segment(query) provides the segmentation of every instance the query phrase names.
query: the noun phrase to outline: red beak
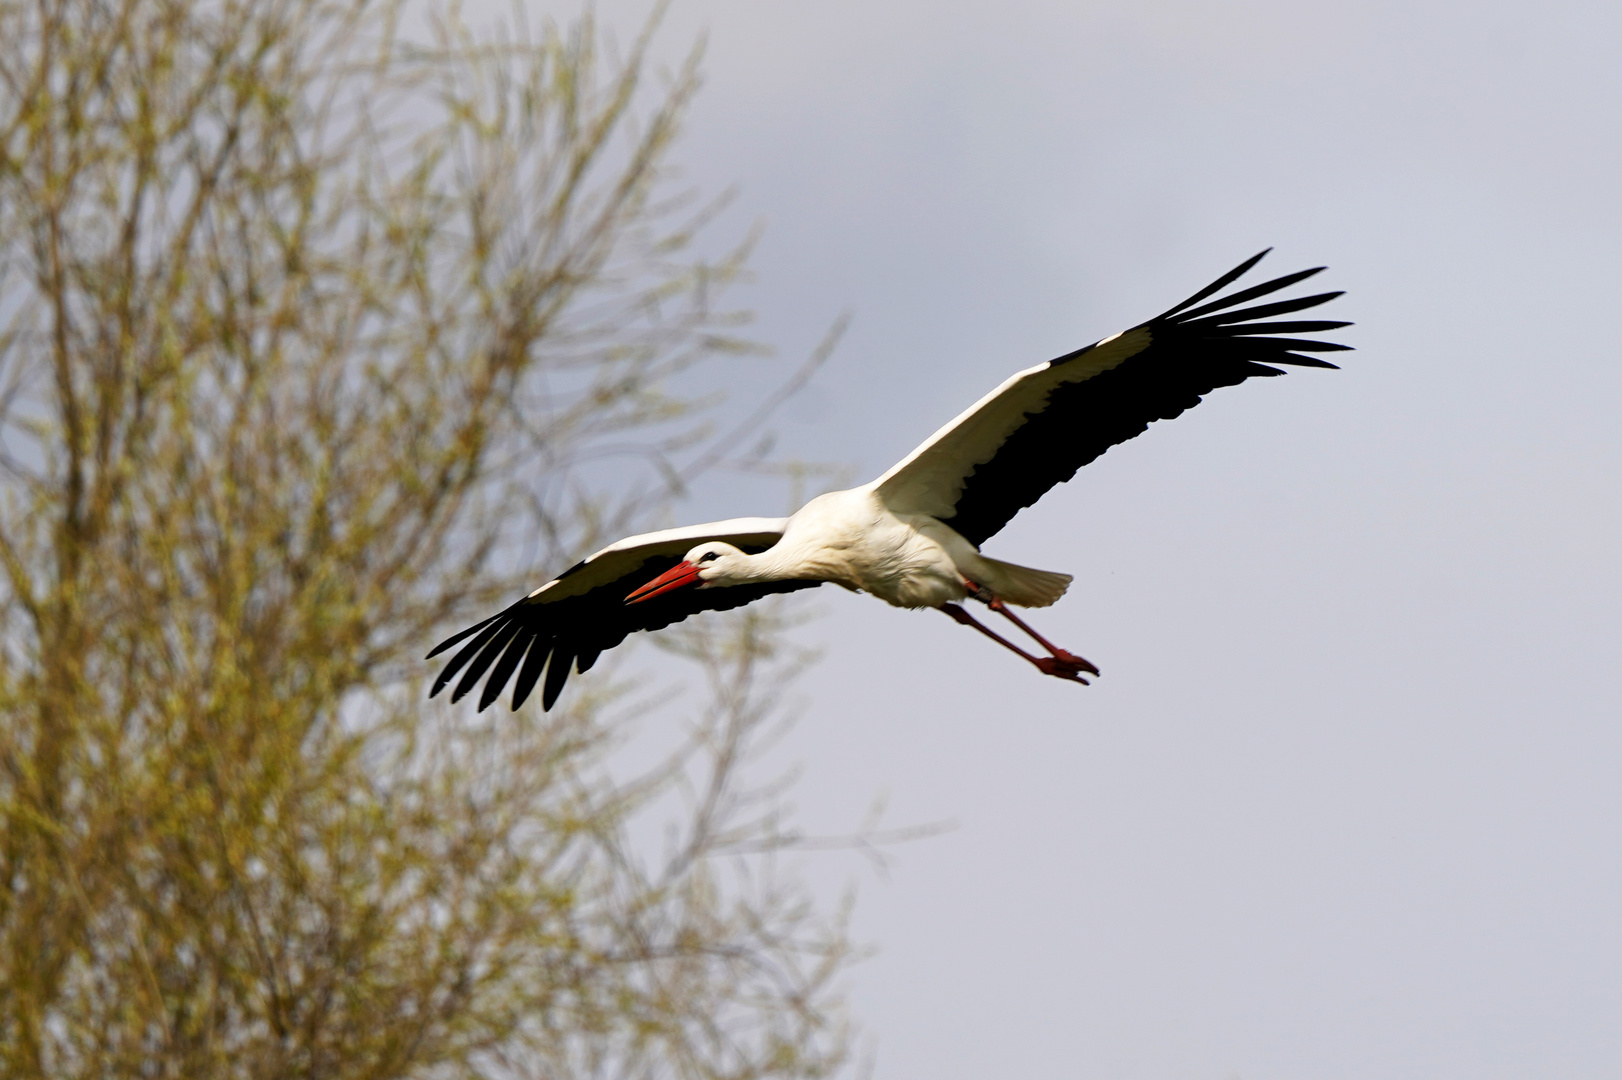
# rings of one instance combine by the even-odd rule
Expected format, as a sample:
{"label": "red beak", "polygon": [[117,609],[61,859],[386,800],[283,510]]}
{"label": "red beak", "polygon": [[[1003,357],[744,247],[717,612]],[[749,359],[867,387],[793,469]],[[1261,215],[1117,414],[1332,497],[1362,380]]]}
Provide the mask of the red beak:
{"label": "red beak", "polygon": [[689,584],[699,582],[700,567],[692,563],[684,561],[640,587],[626,597],[626,604],[638,603]]}

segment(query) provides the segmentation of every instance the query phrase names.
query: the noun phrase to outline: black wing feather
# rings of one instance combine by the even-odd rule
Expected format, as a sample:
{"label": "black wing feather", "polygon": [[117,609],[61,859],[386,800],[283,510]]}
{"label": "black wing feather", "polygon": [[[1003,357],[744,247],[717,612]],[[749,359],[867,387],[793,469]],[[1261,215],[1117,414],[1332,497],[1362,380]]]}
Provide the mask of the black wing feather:
{"label": "black wing feather", "polygon": [[[1050,393],[1045,408],[1031,416],[999,449],[994,459],[974,468],[947,523],[977,546],[996,533],[1016,514],[1109,449],[1142,433],[1155,420],[1172,419],[1198,404],[1212,389],[1237,384],[1250,377],[1284,374],[1272,364],[1333,368],[1334,364],[1293,351],[1343,351],[1348,347],[1317,341],[1266,336],[1281,333],[1313,333],[1351,325],[1341,321],[1315,320],[1263,323],[1255,321],[1317,306],[1342,294],[1332,292],[1231,310],[1240,305],[1310,277],[1317,269],[1286,275],[1196,308],[1191,307],[1235,281],[1260,260],[1265,250],[1168,312],[1146,323],[1152,342],[1145,350],[1085,381],[1063,384]],[[1065,364],[1090,351],[1090,347],[1052,361]]]}
{"label": "black wing feather", "polygon": [[553,651],[543,688],[542,703],[543,711],[548,711],[556,702],[568,677],[570,665],[575,658],[571,650],[561,646]]}
{"label": "black wing feather", "polygon": [[493,669],[480,699],[479,707],[481,711],[492,703],[506,684],[536,638],[536,633],[532,628],[524,626],[515,636]]}
{"label": "black wing feather", "polygon": [[1279,277],[1230,295],[1198,308],[1179,313],[1179,321],[1191,321],[1212,313],[1232,308],[1236,305],[1277,291],[1322,272],[1327,267],[1319,266]]}
{"label": "black wing feather", "polygon": [[1263,323],[1251,323],[1241,327],[1232,327],[1232,333],[1239,335],[1286,334],[1322,332],[1354,325],[1348,321],[1326,320],[1299,320],[1283,322]]}
{"label": "black wing feather", "polygon": [[1237,266],[1177,305],[1158,316],[1157,320],[1165,320],[1182,312],[1224,288],[1242,276],[1263,259],[1273,249],[1267,248],[1246,260]]}
{"label": "black wing feather", "polygon": [[1300,367],[1312,367],[1335,370],[1339,370],[1340,366],[1317,357],[1306,356],[1295,352],[1287,352],[1270,358],[1270,362]]}
{"label": "black wing feather", "polygon": [[1304,352],[1318,352],[1351,351],[1351,347],[1339,344],[1306,339],[1286,338],[1272,338],[1273,345],[1286,349]]}
{"label": "black wing feather", "polygon": [[[603,652],[618,645],[633,632],[660,629],[703,611],[731,609],[776,594],[817,586],[817,581],[788,581],[708,589],[682,588],[630,606],[624,602],[627,594],[678,564],[679,556],[652,556],[628,574],[584,593],[547,603],[526,597],[480,625],[485,628],[449,662],[435,682],[430,697],[438,693],[467,664],[451,698],[454,702],[469,692],[488,669],[490,674],[478,703],[481,711],[496,699],[517,670],[511,705],[516,710],[530,695],[545,669],[541,706],[548,711],[560,696],[573,665],[583,674]],[[468,635],[466,630],[451,640],[453,644]],[[744,546],[751,554],[765,548]]]}
{"label": "black wing feather", "polygon": [[480,653],[472,660],[452,694],[451,700],[455,702],[468,693],[477,683],[480,678],[495,660],[506,648],[513,638],[525,626],[520,620],[508,620],[502,624],[497,633],[493,635]]}
{"label": "black wing feather", "polygon": [[[437,679],[430,693],[430,697],[436,695],[474,655],[478,653],[492,637],[502,629],[504,625],[503,619],[513,610],[509,609],[484,621],[473,628],[484,627],[483,631],[457,653],[446,665]],[[455,642],[466,636],[467,631],[463,631],[435,649],[429,656],[433,656],[446,646]]]}
{"label": "black wing feather", "polygon": [[498,614],[464,629],[441,642],[427,655],[428,659],[448,649],[468,636],[486,627],[501,616]]}
{"label": "black wing feather", "polygon": [[1215,327],[1287,313],[1314,307],[1343,295],[1339,290],[1325,293],[1228,312],[1219,316],[1210,316],[1187,325],[1191,327],[1207,325]]}
{"label": "black wing feather", "polygon": [[[538,634],[514,685],[512,699],[512,707],[515,711],[527,698],[535,685],[545,666],[552,649],[553,639]],[[500,688],[498,684],[495,691],[499,696]]]}

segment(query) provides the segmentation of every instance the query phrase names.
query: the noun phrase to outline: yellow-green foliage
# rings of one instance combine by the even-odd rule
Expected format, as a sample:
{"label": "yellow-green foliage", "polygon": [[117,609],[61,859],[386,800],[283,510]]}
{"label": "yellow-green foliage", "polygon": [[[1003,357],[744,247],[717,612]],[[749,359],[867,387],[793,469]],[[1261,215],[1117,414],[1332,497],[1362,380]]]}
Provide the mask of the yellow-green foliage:
{"label": "yellow-green foliage", "polygon": [[[646,510],[645,491],[598,499],[574,467],[610,439],[651,445],[683,408],[661,390],[669,374],[735,343],[709,298],[740,270],[736,256],[706,264],[690,248],[705,209],[653,202],[665,155],[697,80],[691,63],[652,94],[640,88],[647,40],[605,63],[592,22],[477,38],[449,12],[421,19],[427,43],[408,45],[399,0],[0,0],[0,604],[0,1074],[19,1077],[761,1076],[822,1074],[843,1050],[828,983],[847,955],[839,929],[770,877],[724,878],[720,856],[772,848],[776,816],[740,795],[739,760],[770,704],[754,692],[772,630],[758,615],[691,636],[717,693],[686,758],[633,784],[609,781],[599,674],[560,713],[474,714],[423,700],[420,657],[438,633],[515,592],[513,570],[573,553]],[[656,860],[627,842],[628,822],[652,804],[677,814],[673,844]]]}

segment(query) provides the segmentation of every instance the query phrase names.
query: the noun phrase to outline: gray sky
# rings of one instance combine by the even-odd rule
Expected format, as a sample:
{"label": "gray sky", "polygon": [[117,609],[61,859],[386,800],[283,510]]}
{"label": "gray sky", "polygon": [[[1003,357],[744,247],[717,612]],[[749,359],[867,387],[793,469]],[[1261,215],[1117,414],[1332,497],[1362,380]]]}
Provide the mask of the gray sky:
{"label": "gray sky", "polygon": [[[767,223],[748,300],[783,363],[740,373],[740,401],[768,386],[846,308],[856,321],[819,381],[781,416],[784,449],[875,475],[1007,374],[1150,317],[1265,245],[1275,274],[1327,262],[1324,286],[1349,290],[1325,315],[1356,320],[1343,372],[1305,371],[1216,393],[1196,410],[1108,453],[986,545],[990,555],[1078,575],[1069,597],[1032,621],[1105,671],[1088,689],[1044,679],[937,614],[894,611],[866,597],[827,595],[806,636],[830,649],[804,683],[810,708],[784,753],[808,766],[798,801],[810,826],[843,830],[884,790],[895,822],[957,819],[956,832],[905,848],[886,879],[835,856],[807,864],[828,889],[861,876],[857,934],[882,950],[851,982],[881,1077],[1259,1080],[1622,1076],[1622,706],[1615,655],[1622,640],[1622,357],[1616,334],[1622,175],[1622,8],[1613,3],[1033,2],[679,0],[664,36],[672,55],[708,27],[710,76],[677,159],[702,188],[742,185],[732,224]],[[694,518],[761,512],[718,476],[694,501]],[[604,4],[604,19],[631,29],[646,5]]]}

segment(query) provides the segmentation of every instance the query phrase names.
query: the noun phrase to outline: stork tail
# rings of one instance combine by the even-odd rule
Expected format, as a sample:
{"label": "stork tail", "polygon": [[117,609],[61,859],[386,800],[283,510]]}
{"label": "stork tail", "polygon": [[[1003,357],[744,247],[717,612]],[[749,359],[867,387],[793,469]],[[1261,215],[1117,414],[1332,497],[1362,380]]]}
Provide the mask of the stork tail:
{"label": "stork tail", "polygon": [[1064,595],[1073,579],[1071,575],[1034,569],[992,559],[981,554],[981,559],[992,573],[981,573],[990,589],[1008,603],[1023,607],[1045,607],[1051,605]]}

